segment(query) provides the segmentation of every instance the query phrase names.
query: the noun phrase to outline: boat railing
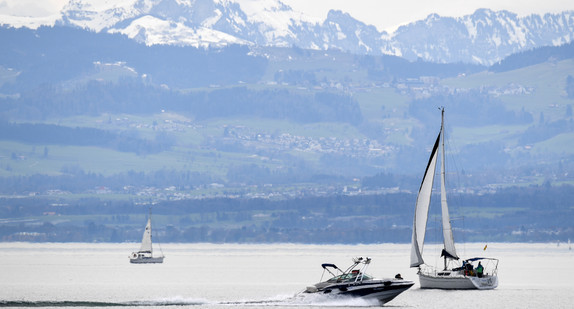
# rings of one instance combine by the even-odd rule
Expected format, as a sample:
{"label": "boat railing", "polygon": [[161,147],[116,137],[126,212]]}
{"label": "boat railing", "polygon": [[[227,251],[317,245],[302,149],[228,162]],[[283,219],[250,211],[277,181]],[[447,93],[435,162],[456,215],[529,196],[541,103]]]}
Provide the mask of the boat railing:
{"label": "boat railing", "polygon": [[471,263],[471,264],[475,270],[477,266],[477,262],[480,262],[483,268],[483,276],[495,276],[497,275],[498,267],[499,260],[494,258],[480,257],[476,257],[465,260],[466,263]]}
{"label": "boat railing", "polygon": [[[422,275],[435,277],[439,275],[439,273],[445,274],[445,271],[440,271],[436,268],[434,266],[426,265],[428,264],[423,264],[419,266],[418,273]],[[450,271],[449,274],[450,276]]]}
{"label": "boat railing", "polygon": [[[326,272],[333,276],[329,281],[335,281],[339,282],[346,281],[358,282],[362,282],[365,276],[367,269],[372,259],[368,257],[364,258],[362,257],[353,258],[353,264],[344,271],[338,268],[335,264],[327,263],[322,264],[323,272],[320,281],[321,283]],[[355,268],[362,263],[362,265],[359,270]],[[335,269],[332,271],[328,268]],[[369,278],[368,274],[366,278]]]}
{"label": "boat railing", "polygon": [[[322,282],[326,271],[333,277],[341,276],[340,275],[344,273],[334,264],[329,263],[325,263],[321,265],[323,269],[323,272],[321,276],[320,282]],[[334,272],[333,272],[328,268],[333,268],[334,270]]]}
{"label": "boat railing", "polygon": [[464,261],[469,264],[474,265],[470,271],[466,271],[464,267],[457,267],[445,270],[440,270],[433,266],[425,264],[420,265],[419,268],[418,273],[422,275],[431,276],[435,277],[438,276],[450,276],[473,277],[477,276],[476,269],[477,265],[471,263],[480,261],[483,268],[483,277],[492,276],[497,276],[498,264],[499,260],[494,258],[472,258]]}
{"label": "boat railing", "polygon": [[497,276],[498,266],[499,260],[494,258],[476,258],[473,260],[483,262],[482,266],[484,270],[483,273],[484,276]]}

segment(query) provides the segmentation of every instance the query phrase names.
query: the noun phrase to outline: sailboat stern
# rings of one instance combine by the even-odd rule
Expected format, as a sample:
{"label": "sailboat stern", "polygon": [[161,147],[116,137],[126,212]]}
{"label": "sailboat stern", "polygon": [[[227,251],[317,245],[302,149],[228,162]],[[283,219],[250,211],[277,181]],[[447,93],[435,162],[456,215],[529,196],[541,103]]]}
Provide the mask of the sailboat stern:
{"label": "sailboat stern", "polygon": [[476,277],[471,277],[470,279],[477,290],[478,289],[484,290],[487,289],[495,289],[498,285],[498,277],[496,276],[488,276],[484,277],[480,277],[482,278]]}

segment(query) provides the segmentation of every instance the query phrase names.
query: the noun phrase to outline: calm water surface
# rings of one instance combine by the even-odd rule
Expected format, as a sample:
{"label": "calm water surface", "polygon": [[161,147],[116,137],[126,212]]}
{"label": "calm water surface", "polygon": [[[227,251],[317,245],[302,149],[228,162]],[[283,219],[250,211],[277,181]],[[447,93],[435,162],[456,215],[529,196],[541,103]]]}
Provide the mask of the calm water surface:
{"label": "calm water surface", "polygon": [[[423,290],[419,288],[416,270],[409,268],[410,246],[405,244],[352,245],[310,245],[288,244],[254,245],[222,244],[165,244],[161,246],[166,258],[163,264],[137,265],[129,263],[128,255],[138,248],[140,244],[120,244],[0,243],[0,306],[51,307],[124,307],[163,308],[175,307],[202,308],[228,308],[359,307],[376,305],[359,299],[343,300],[315,296],[303,298],[293,296],[306,287],[319,281],[322,272],[321,263],[334,263],[345,269],[355,256],[370,256],[373,260],[368,273],[378,277],[391,277],[400,272],[405,279],[417,282],[414,287],[400,295],[384,307],[430,308],[574,308],[574,250],[569,250],[568,244],[512,244],[498,243],[488,244],[488,249],[483,251],[484,244],[462,244],[457,247],[462,257],[483,256],[499,258],[499,288],[489,291],[457,291]],[[426,245],[425,254],[432,257],[439,254],[438,246]],[[427,258],[427,262],[435,263],[434,258]]]}

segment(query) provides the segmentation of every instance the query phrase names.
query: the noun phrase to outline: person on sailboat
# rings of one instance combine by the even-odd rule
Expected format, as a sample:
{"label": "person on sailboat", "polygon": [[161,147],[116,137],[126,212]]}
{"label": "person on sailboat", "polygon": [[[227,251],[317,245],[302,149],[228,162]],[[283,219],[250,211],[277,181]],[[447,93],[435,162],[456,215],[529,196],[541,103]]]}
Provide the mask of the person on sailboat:
{"label": "person on sailboat", "polygon": [[483,269],[484,271],[482,264],[481,266],[481,262],[479,262],[477,267],[476,269],[477,277],[481,278],[483,275]]}
{"label": "person on sailboat", "polygon": [[465,262],[465,275],[470,276],[474,275],[472,274],[473,270],[473,266],[470,262],[466,261]]}

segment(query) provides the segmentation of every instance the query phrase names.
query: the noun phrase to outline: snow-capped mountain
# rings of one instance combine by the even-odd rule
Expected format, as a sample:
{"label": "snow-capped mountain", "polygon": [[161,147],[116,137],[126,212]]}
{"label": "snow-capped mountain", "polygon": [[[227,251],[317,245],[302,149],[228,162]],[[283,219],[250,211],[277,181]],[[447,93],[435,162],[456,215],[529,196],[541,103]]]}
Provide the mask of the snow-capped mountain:
{"label": "snow-capped mountain", "polygon": [[113,3],[103,0],[73,0],[62,10],[62,19],[57,24],[75,26],[113,33],[122,33],[145,44],[176,44],[198,46],[217,46],[229,44],[247,44],[281,46],[289,46],[298,43],[298,32],[294,31],[300,27],[304,31],[320,21],[295,12],[277,0],[123,0]]}
{"label": "snow-capped mountain", "polygon": [[[202,47],[235,44],[244,44],[256,46],[296,46],[307,49],[339,49],[353,53],[378,55],[390,54],[404,57],[411,60],[421,59],[437,62],[470,62],[484,64],[492,64],[513,53],[537,47],[567,43],[574,39],[574,11],[568,11],[558,14],[534,15],[522,17],[507,11],[478,10],[473,14],[457,18],[447,17],[431,14],[425,19],[401,27],[391,34],[380,32],[373,26],[367,25],[344,12],[331,10],[324,21],[295,11],[278,0],[71,0],[61,12],[61,17],[56,21],[57,25],[80,27],[99,32],[122,33],[135,40],[149,45],[158,44],[188,45]],[[24,25],[26,21],[16,21],[10,17],[7,24]]]}
{"label": "snow-capped mountain", "polygon": [[456,61],[473,62],[485,64],[491,64],[513,53],[543,46],[555,46],[571,42],[574,38],[574,12],[570,11],[559,14],[533,15],[525,17],[520,17],[507,11],[500,11],[496,12],[486,9],[480,9],[469,15],[458,18],[443,17],[436,15],[429,15],[426,19],[399,28],[394,34],[392,39],[395,47],[402,52],[402,56],[409,59],[420,57],[426,60],[452,62]]}

